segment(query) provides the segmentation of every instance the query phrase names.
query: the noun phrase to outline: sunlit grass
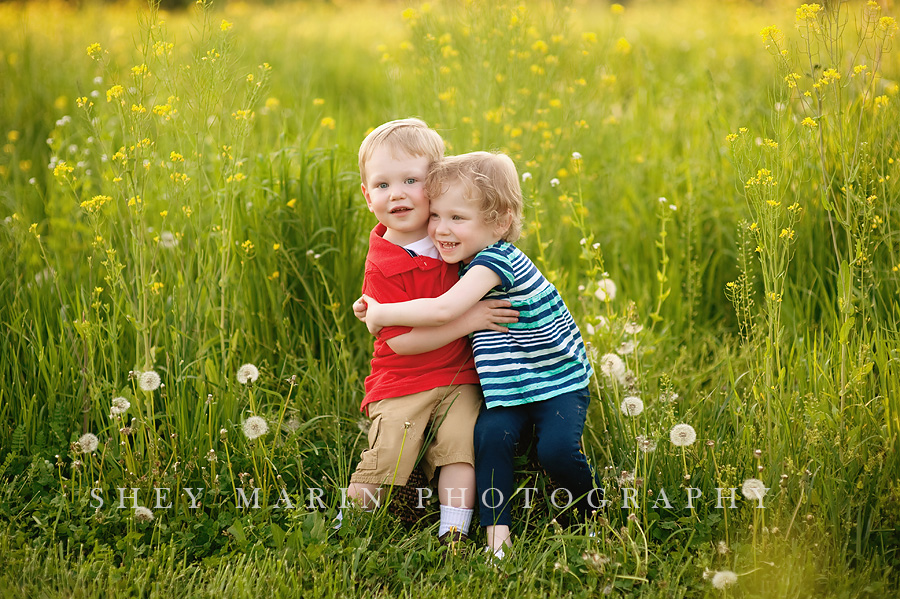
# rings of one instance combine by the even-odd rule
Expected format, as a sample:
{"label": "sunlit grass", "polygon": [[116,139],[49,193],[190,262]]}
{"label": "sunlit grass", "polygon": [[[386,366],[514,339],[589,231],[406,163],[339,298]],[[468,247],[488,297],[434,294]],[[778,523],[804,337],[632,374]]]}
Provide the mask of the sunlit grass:
{"label": "sunlit grass", "polygon": [[[898,446],[897,298],[898,61],[889,13],[870,3],[844,3],[828,12],[779,3],[632,3],[624,8],[585,2],[502,4],[448,2],[410,6],[368,3],[197,6],[167,14],[138,6],[0,5],[0,201],[2,264],[0,291],[0,476],[4,477],[2,554],[16,555],[0,577],[33,595],[32,579],[48,581],[62,593],[94,594],[105,585],[123,595],[148,585],[143,568],[190,582],[154,592],[259,594],[261,580],[335,597],[362,583],[374,593],[455,596],[466,585],[485,594],[505,592],[512,579],[522,595],[617,593],[654,596],[722,595],[703,571],[734,571],[737,597],[873,595],[894,584],[900,501]],[[527,194],[525,250],[561,291],[591,346],[597,370],[584,445],[613,503],[595,522],[598,535],[557,527],[547,498],[515,523],[518,544],[500,580],[471,544],[464,557],[445,557],[425,523],[409,533],[389,516],[352,519],[337,536],[328,524],[365,439],[358,410],[372,342],[348,308],[359,292],[370,217],[359,194],[356,149],[367,131],[388,119],[418,115],[440,131],[451,152],[498,148],[514,156]],[[156,508],[153,487],[167,487],[174,506],[146,524],[116,507],[118,487],[137,488],[141,506]],[[284,493],[303,506],[311,488],[324,488],[327,511],[282,510]],[[264,555],[252,574],[224,570],[234,550]],[[769,487],[763,512],[741,495],[742,484],[753,477]],[[691,445],[673,446],[669,431],[688,423],[698,436]],[[716,510],[717,488],[736,489],[736,509]],[[269,431],[251,440],[243,428],[250,417],[264,417]],[[547,482],[523,459],[521,479],[543,490]],[[259,511],[233,506],[259,486]],[[600,357],[615,353],[623,365],[604,376]],[[86,432],[100,438],[93,454],[75,443]],[[140,372],[159,373],[160,387],[143,390]],[[623,414],[625,397],[641,398],[640,415]],[[192,508],[189,489],[205,488],[202,508]],[[117,396],[131,403],[126,414],[110,415]],[[628,488],[637,488],[635,510],[622,510]],[[247,362],[259,368],[256,381],[237,374]],[[107,505],[95,513],[94,488],[101,489]],[[688,508],[688,487],[703,494]]]}

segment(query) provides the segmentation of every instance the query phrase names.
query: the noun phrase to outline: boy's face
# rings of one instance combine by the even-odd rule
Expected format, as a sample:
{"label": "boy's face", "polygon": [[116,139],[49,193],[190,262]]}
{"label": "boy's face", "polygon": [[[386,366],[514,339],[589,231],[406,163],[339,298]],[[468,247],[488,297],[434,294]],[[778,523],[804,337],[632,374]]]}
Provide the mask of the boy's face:
{"label": "boy's face", "polygon": [[405,245],[419,240],[426,236],[429,213],[429,203],[424,194],[424,184],[431,160],[426,156],[413,157],[401,151],[392,152],[390,148],[383,146],[375,150],[365,165],[368,180],[362,183],[362,189],[368,208],[388,230],[384,236],[387,240],[399,245]]}
{"label": "boy's face", "polygon": [[492,224],[486,223],[481,213],[479,200],[470,198],[468,187],[461,181],[452,182],[445,192],[431,201],[431,213],[428,225],[428,233],[438,250],[443,260],[448,263],[469,262],[482,250],[499,241],[503,235],[503,227],[500,223]]}

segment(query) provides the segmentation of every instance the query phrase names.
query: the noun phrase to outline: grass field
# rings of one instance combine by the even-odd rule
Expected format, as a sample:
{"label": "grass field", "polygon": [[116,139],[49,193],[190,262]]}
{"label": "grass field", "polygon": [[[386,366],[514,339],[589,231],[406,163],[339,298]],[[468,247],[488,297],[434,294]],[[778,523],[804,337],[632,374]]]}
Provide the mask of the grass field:
{"label": "grass field", "polygon": [[[900,588],[900,345],[900,184],[900,61],[894,0],[799,5],[782,2],[522,2],[224,4],[204,1],[170,13],[138,4],[0,3],[0,503],[0,593],[14,597],[371,596],[886,597]],[[359,191],[356,151],[365,134],[383,121],[415,115],[440,131],[450,153],[498,148],[515,158],[526,197],[526,233],[519,245],[559,288],[591,348],[595,377],[584,445],[611,502],[586,528],[559,526],[544,476],[523,456],[519,483],[540,489],[532,509],[518,508],[514,549],[499,565],[483,559],[481,532],[455,553],[437,545],[433,513],[410,529],[390,513],[348,514],[339,533],[330,526],[365,439],[366,421],[359,412],[372,341],[349,307],[359,294],[368,233],[374,222]],[[641,398],[640,414],[623,414],[625,397]],[[259,509],[235,506],[258,487]],[[693,437],[671,438],[675,425],[691,425]],[[758,509],[753,479],[767,489]],[[309,497],[322,488],[322,509]],[[265,432],[246,423],[264,418]]]}

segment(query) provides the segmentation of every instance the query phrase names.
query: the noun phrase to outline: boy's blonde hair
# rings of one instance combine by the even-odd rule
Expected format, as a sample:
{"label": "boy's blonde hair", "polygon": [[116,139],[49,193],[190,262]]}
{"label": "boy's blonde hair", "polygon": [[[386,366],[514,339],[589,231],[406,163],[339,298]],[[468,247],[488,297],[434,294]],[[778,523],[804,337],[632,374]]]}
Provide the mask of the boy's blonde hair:
{"label": "boy's blonde hair", "polygon": [[367,135],[360,146],[358,159],[361,179],[364,185],[367,184],[366,173],[366,163],[372,156],[376,149],[384,145],[388,146],[392,152],[402,152],[414,157],[427,156],[432,164],[444,156],[444,141],[437,132],[427,126],[425,122],[415,117],[387,122],[381,125]]}
{"label": "boy's blonde hair", "polygon": [[485,222],[490,225],[502,222],[508,217],[510,223],[502,237],[504,241],[513,242],[520,237],[522,226],[523,200],[518,175],[513,161],[505,154],[479,151],[460,155],[447,157],[433,165],[426,179],[425,188],[426,197],[430,199],[437,197],[446,191],[449,185],[455,182],[461,182],[466,186],[472,197],[480,201],[480,211]]}

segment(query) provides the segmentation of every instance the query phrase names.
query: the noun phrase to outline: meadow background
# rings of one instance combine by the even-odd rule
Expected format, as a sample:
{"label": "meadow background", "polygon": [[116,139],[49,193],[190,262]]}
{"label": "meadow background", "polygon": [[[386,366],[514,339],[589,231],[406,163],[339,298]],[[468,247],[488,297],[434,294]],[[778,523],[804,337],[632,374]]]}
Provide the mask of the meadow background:
{"label": "meadow background", "polygon": [[[12,596],[356,596],[884,597],[897,591],[900,538],[900,370],[898,350],[900,75],[894,0],[801,5],[785,2],[456,2],[213,3],[206,0],[168,11],[140,4],[0,3],[0,575],[0,593]],[[523,177],[527,226],[520,245],[559,288],[590,344],[597,371],[584,445],[613,503],[593,520],[596,536],[557,524],[546,495],[513,527],[518,544],[502,564],[490,564],[479,552],[482,535],[455,553],[436,544],[434,515],[409,529],[388,513],[349,516],[338,534],[330,524],[366,437],[359,405],[372,342],[349,308],[359,293],[371,217],[359,192],[356,150],[365,133],[386,120],[419,115],[442,134],[450,153],[496,148],[512,154]],[[768,489],[763,511],[740,493],[747,479],[760,479]],[[236,509],[238,490],[261,486],[260,509]],[[736,488],[737,509],[716,510],[715,487]],[[142,509],[118,509],[117,487],[136,488]],[[675,446],[669,432],[678,423],[694,427],[696,442]],[[519,481],[543,488],[544,480],[523,457]],[[622,510],[621,487],[638,487],[638,509]],[[312,487],[324,488],[326,510],[306,509]],[[643,412],[628,417],[620,407],[626,397],[640,397]],[[157,509],[153,487],[169,487],[170,509]],[[685,487],[700,488],[704,495],[686,510]],[[673,509],[653,507],[660,487],[668,492]],[[206,489],[195,510],[185,489]],[[265,419],[267,431],[245,425],[253,416]],[[99,488],[106,505],[97,510],[92,488]],[[283,509],[282,492],[298,507]]]}

